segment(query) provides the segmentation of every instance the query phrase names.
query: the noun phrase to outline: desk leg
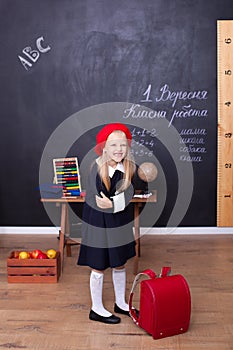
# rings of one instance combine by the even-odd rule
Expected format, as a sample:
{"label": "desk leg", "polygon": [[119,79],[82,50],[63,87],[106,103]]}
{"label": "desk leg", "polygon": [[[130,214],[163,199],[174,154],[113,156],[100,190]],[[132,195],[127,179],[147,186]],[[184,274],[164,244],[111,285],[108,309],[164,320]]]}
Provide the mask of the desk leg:
{"label": "desk leg", "polygon": [[62,203],[61,214],[61,224],[60,237],[59,248],[61,259],[61,273],[63,269],[64,255],[65,235],[66,231],[68,218],[67,219],[68,211],[68,204],[66,203]]}
{"label": "desk leg", "polygon": [[134,203],[134,229],[135,233],[136,251],[136,255],[134,259],[134,274],[136,275],[138,272],[138,259],[140,256],[140,234],[139,217],[139,210],[141,203]]}

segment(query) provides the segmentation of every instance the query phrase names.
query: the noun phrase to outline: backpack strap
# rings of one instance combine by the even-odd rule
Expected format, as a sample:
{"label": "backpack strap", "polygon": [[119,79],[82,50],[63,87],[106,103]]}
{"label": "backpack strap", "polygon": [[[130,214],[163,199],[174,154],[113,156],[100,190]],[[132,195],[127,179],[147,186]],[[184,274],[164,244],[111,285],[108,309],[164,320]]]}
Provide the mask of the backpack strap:
{"label": "backpack strap", "polygon": [[169,275],[171,275],[171,267],[163,267],[159,276],[160,277],[165,277]]}
{"label": "backpack strap", "polygon": [[145,270],[144,271],[137,274],[134,280],[130,294],[129,301],[129,312],[131,317],[136,324],[137,325],[138,325],[139,317],[138,313],[136,311],[132,306],[134,292],[138,284],[140,279],[142,276],[146,276],[152,279],[156,278],[156,273],[149,269]]}
{"label": "backpack strap", "polygon": [[[142,276],[146,276],[150,278],[151,279],[155,279],[157,276],[155,272],[150,269],[147,269],[142,272],[138,273],[135,278],[131,289],[129,300],[129,312],[131,317],[137,326],[139,323],[139,315],[133,307],[132,305],[134,292],[138,284],[140,279]],[[164,277],[171,273],[171,268],[169,267],[163,267],[159,276],[160,277]]]}

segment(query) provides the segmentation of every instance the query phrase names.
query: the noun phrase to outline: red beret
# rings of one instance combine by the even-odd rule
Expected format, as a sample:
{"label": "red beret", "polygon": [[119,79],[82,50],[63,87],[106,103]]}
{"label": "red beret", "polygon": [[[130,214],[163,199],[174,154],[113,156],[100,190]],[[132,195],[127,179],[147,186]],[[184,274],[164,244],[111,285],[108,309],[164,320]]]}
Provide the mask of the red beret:
{"label": "red beret", "polygon": [[111,123],[113,124],[108,124],[103,127],[99,132],[96,137],[96,142],[95,151],[98,155],[102,155],[103,149],[105,145],[105,143],[109,135],[114,131],[119,130],[124,132],[128,141],[129,147],[131,144],[132,136],[129,129],[123,124],[121,123]]}

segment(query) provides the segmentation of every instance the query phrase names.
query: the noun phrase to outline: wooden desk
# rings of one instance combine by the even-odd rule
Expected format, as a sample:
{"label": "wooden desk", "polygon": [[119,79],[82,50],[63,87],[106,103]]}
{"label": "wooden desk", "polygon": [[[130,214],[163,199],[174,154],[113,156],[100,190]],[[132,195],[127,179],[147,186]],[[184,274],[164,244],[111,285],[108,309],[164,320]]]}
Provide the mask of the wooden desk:
{"label": "wooden desk", "polygon": [[[81,197],[64,198],[52,199],[42,198],[41,201],[42,202],[54,203],[61,206],[61,223],[60,228],[61,226],[60,235],[59,248],[61,256],[61,265],[63,268],[64,254],[64,249],[65,241],[69,236],[70,230],[69,226],[68,209],[68,203],[84,203],[86,198],[79,196]],[[140,231],[139,214],[140,208],[143,203],[153,203],[157,202],[157,190],[153,190],[151,196],[147,198],[142,198],[134,197],[131,201],[134,205],[134,231],[136,246],[136,255],[134,259],[134,274],[137,274],[138,268],[138,259],[140,255]]]}

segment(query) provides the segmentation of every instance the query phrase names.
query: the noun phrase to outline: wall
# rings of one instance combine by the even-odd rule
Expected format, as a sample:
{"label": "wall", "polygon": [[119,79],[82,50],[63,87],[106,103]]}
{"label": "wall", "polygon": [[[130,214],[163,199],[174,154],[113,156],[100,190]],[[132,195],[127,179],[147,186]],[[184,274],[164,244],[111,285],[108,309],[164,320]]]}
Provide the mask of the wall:
{"label": "wall", "polygon": [[[95,134],[104,122],[119,121],[126,123],[134,134],[133,152],[137,162],[152,161],[156,163],[160,174],[150,187],[158,189],[158,205],[149,209],[153,226],[216,226],[217,101],[216,46],[216,19],[230,19],[233,8],[232,0],[217,1],[149,0],[144,1],[134,0],[122,1],[102,0],[98,1],[24,0],[18,1],[0,0],[1,27],[0,34],[2,44],[0,69],[1,79],[1,114],[2,128],[1,193],[0,197],[1,217],[0,226],[45,226],[58,223],[59,208],[47,209],[40,203],[39,183],[53,181],[52,159],[68,155],[79,157],[83,186],[85,188],[86,165],[94,156]],[[142,225],[148,224],[146,216]],[[48,210],[53,212],[50,217]]]}

